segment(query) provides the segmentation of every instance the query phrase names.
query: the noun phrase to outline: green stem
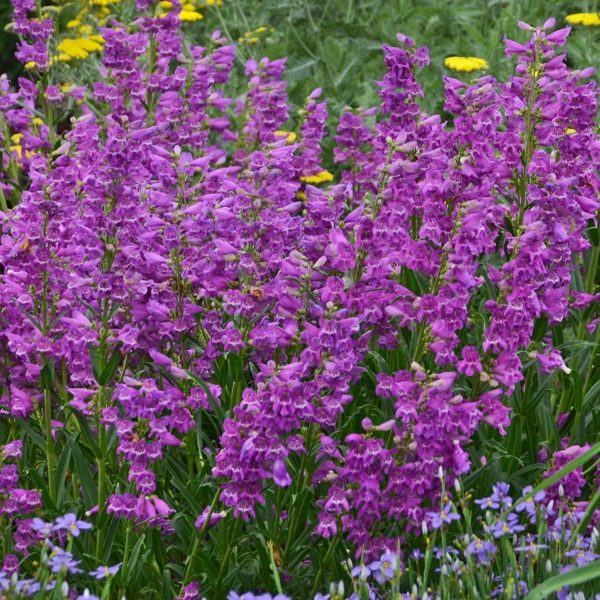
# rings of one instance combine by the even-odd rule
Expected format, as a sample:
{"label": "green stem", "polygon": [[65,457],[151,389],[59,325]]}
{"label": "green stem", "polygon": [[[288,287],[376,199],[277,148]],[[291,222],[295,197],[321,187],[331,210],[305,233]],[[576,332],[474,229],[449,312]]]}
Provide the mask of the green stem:
{"label": "green stem", "polygon": [[220,490],[217,490],[214,496],[207,515],[202,527],[198,533],[190,556],[186,568],[183,579],[182,591],[184,585],[190,582],[191,576],[193,571],[194,565],[197,560],[202,543],[203,538],[210,524],[211,516],[218,501]]}
{"label": "green stem", "polygon": [[44,416],[45,426],[46,448],[46,456],[48,475],[49,492],[52,502],[56,504],[56,490],[54,473],[55,469],[54,452],[52,435],[51,412],[51,404],[50,389],[44,389]]}
{"label": "green stem", "polygon": [[[97,522],[100,523],[104,516],[106,511],[106,432],[104,426],[99,423],[98,428],[98,436],[99,456],[97,460],[98,476],[98,515]],[[96,560],[100,562],[103,550],[104,538],[104,528],[100,525],[97,529],[96,552]],[[103,389],[98,393],[103,397]]]}
{"label": "green stem", "polygon": [[132,525],[131,521],[127,521],[126,531],[125,542],[121,572],[123,579],[125,579],[127,575],[127,569],[130,551],[131,545],[131,541]]}

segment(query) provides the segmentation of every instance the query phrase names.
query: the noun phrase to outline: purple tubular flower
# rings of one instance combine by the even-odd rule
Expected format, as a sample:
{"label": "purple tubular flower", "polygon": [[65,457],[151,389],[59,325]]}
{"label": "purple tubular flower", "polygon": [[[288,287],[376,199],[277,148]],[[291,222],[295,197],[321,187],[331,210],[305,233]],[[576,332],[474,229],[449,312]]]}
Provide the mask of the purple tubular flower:
{"label": "purple tubular flower", "polygon": [[288,472],[284,461],[280,459],[276,459],[273,465],[273,479],[277,485],[281,487],[285,487],[289,486],[293,482]]}
{"label": "purple tubular flower", "polygon": [[212,527],[222,520],[227,514],[225,511],[217,512],[212,512],[210,506],[207,506],[203,511],[197,518],[195,522],[195,526],[199,531],[204,527],[209,514],[210,512],[210,517],[208,527]]}

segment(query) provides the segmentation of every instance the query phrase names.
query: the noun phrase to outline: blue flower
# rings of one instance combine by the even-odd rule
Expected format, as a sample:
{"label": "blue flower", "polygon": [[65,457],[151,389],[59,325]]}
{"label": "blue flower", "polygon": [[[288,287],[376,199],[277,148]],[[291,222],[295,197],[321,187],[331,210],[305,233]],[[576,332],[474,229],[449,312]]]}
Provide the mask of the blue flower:
{"label": "blue flower", "polygon": [[399,559],[397,555],[391,552],[385,552],[380,558],[380,560],[372,562],[368,567],[372,573],[376,581],[380,584],[382,584],[392,579],[395,575],[399,567]]}
{"label": "blue flower", "polygon": [[351,570],[351,575],[353,578],[356,577],[362,581],[366,581],[371,574],[370,568],[364,565],[358,565]]}
{"label": "blue flower", "polygon": [[52,572],[57,573],[62,570],[75,574],[82,572],[78,567],[79,561],[75,560],[72,554],[58,547],[53,547],[47,564],[51,567]]}
{"label": "blue flower", "polygon": [[76,597],[76,600],[101,600],[98,596],[91,594],[87,588],[86,588],[82,594]]}
{"label": "blue flower", "polygon": [[500,519],[488,528],[495,538],[500,538],[506,535],[511,535],[517,532],[523,531],[525,529],[523,525],[519,524],[517,515],[510,513],[506,516],[506,519]]}
{"label": "blue flower", "polygon": [[427,515],[431,518],[432,522],[432,526],[435,530],[441,527],[444,522],[448,524],[455,520],[459,520],[460,516],[456,512],[452,512],[452,507],[450,503],[447,503],[440,512],[428,512]]}
{"label": "blue flower", "polygon": [[121,562],[117,564],[112,566],[102,566],[98,567],[95,571],[91,571],[89,574],[93,576],[97,579],[101,579],[115,575],[119,570],[121,566]]}
{"label": "blue flower", "polygon": [[527,496],[524,501],[520,502],[515,508],[517,512],[526,511],[530,518],[535,519],[536,513],[536,504],[542,501],[546,497],[545,491],[538,492],[538,493],[532,496],[530,495],[533,490],[532,486],[528,485],[523,490],[523,495]]}
{"label": "blue flower", "polygon": [[55,520],[55,524],[52,529],[55,531],[65,530],[74,537],[78,537],[81,530],[91,529],[92,525],[88,522],[77,520],[75,513],[66,513],[63,517],[59,517]]}
{"label": "blue flower", "polygon": [[477,562],[483,565],[489,565],[493,557],[497,550],[495,545],[492,542],[475,537],[469,544],[465,550],[466,555],[475,556]]}
{"label": "blue flower", "polygon": [[493,493],[491,497],[492,501],[499,504],[503,505],[507,510],[512,504],[512,498],[508,495],[510,490],[510,485],[504,482],[501,482],[493,486]]}

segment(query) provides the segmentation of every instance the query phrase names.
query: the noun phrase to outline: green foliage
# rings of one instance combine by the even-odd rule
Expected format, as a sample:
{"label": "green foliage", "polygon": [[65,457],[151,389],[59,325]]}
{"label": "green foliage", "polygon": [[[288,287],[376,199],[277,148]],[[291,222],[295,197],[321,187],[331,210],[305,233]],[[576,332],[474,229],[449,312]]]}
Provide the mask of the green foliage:
{"label": "green foliage", "polygon": [[[517,19],[539,26],[552,15],[562,27],[566,15],[577,12],[592,11],[599,9],[598,1],[524,0],[375,0],[225,0],[220,7],[209,7],[201,26],[189,25],[191,36],[201,42],[207,32],[217,27],[234,40],[244,39],[245,34],[261,27],[267,28],[266,32],[254,35],[255,43],[240,42],[239,53],[240,66],[250,57],[288,58],[287,78],[291,101],[300,108],[306,96],[317,86],[322,87],[334,113],[338,113],[344,106],[374,106],[377,102],[377,92],[372,82],[382,78],[384,71],[381,55],[381,44],[394,44],[397,31],[413,37],[419,46],[430,48],[431,66],[424,70],[420,79],[425,91],[424,107],[430,112],[442,110],[442,74],[457,75],[443,66],[444,58],[454,55],[482,57],[488,61],[490,73],[499,78],[507,76],[511,71],[510,64],[503,52],[503,35],[519,40],[523,34],[516,28]],[[578,27],[567,43],[571,65],[598,65],[598,28]]]}

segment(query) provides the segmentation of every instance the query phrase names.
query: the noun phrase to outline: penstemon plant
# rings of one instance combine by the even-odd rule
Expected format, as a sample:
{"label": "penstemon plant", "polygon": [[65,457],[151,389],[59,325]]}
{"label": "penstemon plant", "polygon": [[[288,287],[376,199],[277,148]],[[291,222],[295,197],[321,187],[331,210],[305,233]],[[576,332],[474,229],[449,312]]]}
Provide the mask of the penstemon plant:
{"label": "penstemon plant", "polygon": [[[285,60],[248,60],[244,94],[232,76],[236,48],[217,31],[201,47],[190,43],[181,28],[195,7],[138,0],[128,23],[107,18],[100,26],[93,84],[62,87],[65,59],[52,37],[54,23],[36,3],[14,0],[14,28],[22,37],[17,55],[33,78],[0,82],[1,153],[0,402],[0,588],[6,597],[151,598],[238,598],[236,590],[251,589],[295,597],[320,597],[332,580],[331,597],[520,597],[553,575],[575,591],[598,573],[597,551],[598,369],[599,157],[594,69],[568,70],[563,50],[570,30],[519,24],[527,41],[504,40],[507,55],[516,58],[515,74],[503,83],[487,75],[469,83],[446,77],[444,116],[423,113],[418,72],[429,63],[428,51],[399,33],[399,47],[383,46],[386,70],[377,107],[347,110],[339,119],[331,165],[322,154],[329,111],[317,88],[295,118],[286,98]],[[493,488],[481,515],[474,517],[470,494],[482,496]],[[525,497],[508,497],[509,483]]]}

